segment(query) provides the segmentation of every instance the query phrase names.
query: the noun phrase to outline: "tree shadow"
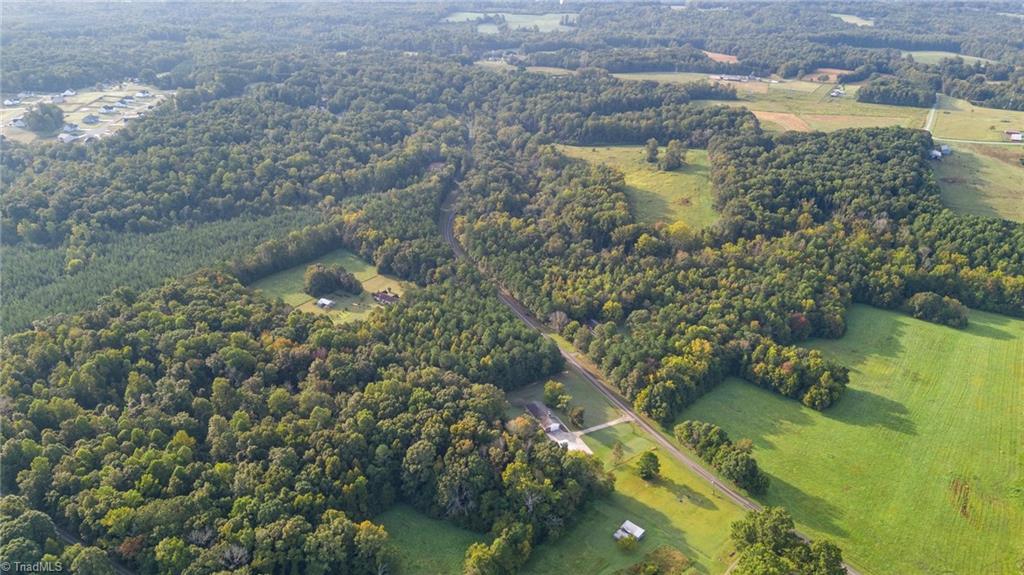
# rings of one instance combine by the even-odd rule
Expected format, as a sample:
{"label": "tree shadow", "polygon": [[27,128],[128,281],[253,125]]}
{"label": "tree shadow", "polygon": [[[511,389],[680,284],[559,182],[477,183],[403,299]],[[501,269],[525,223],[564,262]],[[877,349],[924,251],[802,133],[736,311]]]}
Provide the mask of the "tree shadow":
{"label": "tree shadow", "polygon": [[989,339],[1006,341],[1010,340],[1017,339],[1013,334],[995,326],[1006,326],[1012,321],[1011,318],[994,314],[988,314],[982,315],[971,310],[968,316],[968,324],[966,328],[967,333]]}
{"label": "tree shadow", "polygon": [[702,494],[694,490],[687,485],[677,482],[671,478],[661,477],[655,483],[662,486],[672,493],[680,503],[690,503],[701,508],[711,510],[717,510],[718,506],[710,499]]}
{"label": "tree shadow", "polygon": [[839,526],[836,522],[844,513],[841,509],[827,500],[808,493],[783,480],[771,474],[767,500],[762,502],[771,505],[779,505],[785,503],[784,507],[792,509],[798,507],[804,511],[798,513],[799,521],[815,530],[837,538],[847,537],[848,533],[845,529]]}
{"label": "tree shadow", "polygon": [[[839,403],[846,403],[843,409],[827,409],[822,412],[823,416],[848,425],[863,427],[881,427],[899,433],[909,435],[916,435],[916,424],[909,416],[909,412],[903,404],[867,390],[847,387]],[[911,378],[918,378],[918,374],[912,373]]]}

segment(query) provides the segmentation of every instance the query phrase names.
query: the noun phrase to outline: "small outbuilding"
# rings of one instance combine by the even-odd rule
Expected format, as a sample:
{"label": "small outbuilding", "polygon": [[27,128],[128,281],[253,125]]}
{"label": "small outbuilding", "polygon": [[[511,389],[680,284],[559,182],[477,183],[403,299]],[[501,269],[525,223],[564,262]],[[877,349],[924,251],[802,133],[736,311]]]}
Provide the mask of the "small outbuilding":
{"label": "small outbuilding", "polygon": [[74,90],[68,89],[61,93],[62,96],[67,97],[74,96],[78,93]]}
{"label": "small outbuilding", "polygon": [[72,134],[66,133],[62,133],[57,136],[57,140],[61,143],[66,144],[74,141],[78,138]]}
{"label": "small outbuilding", "polygon": [[943,156],[941,150],[937,149],[932,149],[929,153],[929,158],[933,160],[941,160]]}
{"label": "small outbuilding", "polygon": [[617,541],[626,537],[631,536],[640,541],[645,535],[645,530],[639,526],[628,520],[627,520],[613,533],[613,538]]}
{"label": "small outbuilding", "polygon": [[335,304],[334,300],[329,299],[325,298],[319,298],[315,304],[322,309],[328,309],[333,308]]}
{"label": "small outbuilding", "polygon": [[952,154],[952,150],[950,146],[945,144],[941,145],[939,149],[943,156],[947,156]]}

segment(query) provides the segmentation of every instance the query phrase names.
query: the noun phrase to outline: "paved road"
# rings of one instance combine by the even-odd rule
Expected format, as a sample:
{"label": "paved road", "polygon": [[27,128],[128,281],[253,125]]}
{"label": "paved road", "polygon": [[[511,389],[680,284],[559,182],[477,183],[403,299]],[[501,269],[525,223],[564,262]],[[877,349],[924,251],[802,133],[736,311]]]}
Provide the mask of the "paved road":
{"label": "paved road", "polygon": [[[639,416],[624,399],[598,376],[588,369],[571,353],[559,348],[569,367],[583,377],[615,407],[632,417],[637,425],[642,429],[665,451],[739,506],[748,510],[758,510],[762,508],[759,504],[720,480],[700,463],[668,441],[656,428],[645,419]],[[454,236],[454,222],[455,216],[451,194],[446,200],[442,209],[440,226],[445,239],[457,257],[471,261],[462,247]],[[500,286],[496,284],[499,299],[522,321],[547,337],[547,329],[527,309]],[[848,565],[844,565],[849,575],[862,575],[859,571]],[[797,533],[802,539],[809,540],[804,534]]]}

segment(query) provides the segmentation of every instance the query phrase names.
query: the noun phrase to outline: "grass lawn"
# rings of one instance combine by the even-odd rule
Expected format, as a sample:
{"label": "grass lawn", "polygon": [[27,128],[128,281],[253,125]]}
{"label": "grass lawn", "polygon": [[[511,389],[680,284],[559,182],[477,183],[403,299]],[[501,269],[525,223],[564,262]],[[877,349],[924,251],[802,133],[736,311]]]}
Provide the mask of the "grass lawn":
{"label": "grass lawn", "polygon": [[844,22],[862,27],[872,27],[876,23],[872,20],[859,17],[855,15],[836,13],[832,13],[829,15],[840,19]]}
{"label": "grass lawn", "polygon": [[[490,15],[499,15],[503,16],[510,29],[531,29],[535,27],[541,32],[553,32],[574,30],[573,26],[563,26],[561,22],[562,16],[569,16],[574,20],[579,16],[575,13],[549,13],[535,14],[480,12],[456,12],[444,18],[443,22],[467,22],[477,20]],[[498,34],[498,25],[481,23],[477,27],[478,32],[488,34]]]}
{"label": "grass lawn", "polygon": [[[623,415],[620,411],[613,406],[589,383],[576,372],[567,370],[550,379],[564,383],[567,392],[572,396],[571,407],[583,407],[585,411],[584,428],[601,424],[618,418]],[[528,401],[536,401],[543,402],[543,393],[544,379],[508,393],[508,399],[513,404],[508,413],[509,417],[516,417],[524,413],[523,404]],[[567,414],[559,412],[560,419],[573,430],[577,430],[568,420]]]}
{"label": "grass lawn", "polygon": [[374,522],[383,525],[388,532],[391,540],[398,552],[401,575],[419,575],[456,574],[461,573],[466,549],[474,542],[487,540],[486,536],[463,529],[449,522],[429,517],[406,505],[398,505],[374,518]]}
{"label": "grass lawn", "polygon": [[911,55],[916,62],[927,64],[938,64],[942,59],[958,57],[962,58],[967,64],[973,64],[977,62],[993,62],[991,60],[984,58],[959,54],[954,52],[942,51],[902,51],[903,56]]}
{"label": "grass lawn", "polygon": [[1024,130],[1024,111],[1001,110],[974,106],[967,101],[939,95],[938,103],[933,132],[936,138],[946,138],[1002,142],[1008,141],[1008,137],[1003,133],[1008,130]]}
{"label": "grass lawn", "polygon": [[734,438],[751,437],[758,462],[771,476],[772,484],[762,503],[786,506],[809,535],[830,537],[843,546],[845,557],[872,574],[936,573],[987,574],[1013,573],[1024,556],[1024,386],[1024,321],[971,310],[969,327],[961,331],[866,306],[855,306],[849,316],[849,334],[838,340],[812,342],[811,346],[851,368],[851,386],[836,405],[823,414],[742,381],[730,379],[685,411],[683,418],[707,420],[720,425]]}
{"label": "grass lawn", "polygon": [[[684,467],[659,450],[662,478],[650,484],[636,476],[635,463],[641,452],[656,449],[655,444],[630,424],[624,423],[585,436],[585,441],[609,468],[613,467],[611,452],[616,442],[622,442],[624,449],[624,461],[613,469],[616,479],[616,489],[612,495],[596,502],[580,521],[559,540],[539,547],[520,573],[532,575],[562,575],[569,572],[593,575],[610,575],[641,560],[645,554],[661,546],[676,548],[692,562],[688,573],[712,574],[725,572],[730,562],[729,528],[732,522],[742,517],[743,512]],[[623,553],[613,544],[612,533],[627,518],[648,531],[634,553]]]}
{"label": "grass lawn", "polygon": [[941,188],[943,202],[949,207],[962,212],[1002,218],[1024,223],[1024,167],[1019,160],[1024,157],[1024,147],[1016,148],[1004,146],[953,144],[954,150],[953,154],[934,164],[934,174]]}
{"label": "grass lawn", "polygon": [[[250,287],[261,290],[270,297],[279,297],[287,304],[310,313],[327,313],[336,323],[365,318],[371,311],[379,306],[373,299],[371,293],[388,288],[399,294],[404,293],[407,284],[393,277],[379,274],[377,268],[345,249],[339,249],[323,256],[271,275],[254,283]],[[326,311],[317,307],[314,298],[303,292],[303,279],[306,268],[314,263],[321,263],[331,265],[341,265],[363,283],[364,292],[357,296],[339,293],[326,296],[336,302],[335,308]]]}
{"label": "grass lawn", "polygon": [[625,175],[626,191],[638,221],[649,223],[682,221],[694,229],[705,227],[715,222],[718,217],[712,206],[713,194],[709,176],[709,164],[706,150],[692,149],[687,152],[685,168],[674,172],[665,172],[658,169],[656,164],[646,163],[642,146],[587,147],[559,146],[560,150],[571,157],[605,164],[621,171]]}

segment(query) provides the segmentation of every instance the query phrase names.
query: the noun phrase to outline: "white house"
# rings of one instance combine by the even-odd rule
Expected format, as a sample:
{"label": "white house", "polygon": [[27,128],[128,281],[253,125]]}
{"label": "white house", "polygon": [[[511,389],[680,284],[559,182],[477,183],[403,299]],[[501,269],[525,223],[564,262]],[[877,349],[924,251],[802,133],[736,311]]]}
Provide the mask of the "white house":
{"label": "white house", "polygon": [[929,158],[935,160],[941,160],[943,156],[942,151],[937,149],[930,150],[929,157]]}
{"label": "white house", "polygon": [[112,114],[116,112],[115,108],[113,106],[109,105],[105,105],[100,108],[100,113],[105,114]]}
{"label": "white house", "polygon": [[645,530],[637,525],[626,519],[613,535],[613,538],[617,541],[628,536],[632,536],[636,539],[639,540],[643,538],[645,534]]}
{"label": "white house", "polygon": [[136,92],[134,96],[134,98],[149,98],[153,95],[147,90],[141,90],[143,91]]}
{"label": "white house", "polygon": [[78,124],[72,123],[67,123],[62,127],[62,131],[66,133],[70,133],[78,130],[79,127]]}
{"label": "white house", "polygon": [[14,119],[13,119],[11,123],[12,126],[18,128],[26,128],[26,125],[23,119],[24,118],[19,117]]}
{"label": "white house", "polygon": [[68,89],[61,93],[62,96],[67,97],[74,96],[78,93],[74,90]]}
{"label": "white house", "polygon": [[319,298],[316,303],[317,306],[323,309],[327,309],[331,308],[335,305],[335,301],[325,298]]}
{"label": "white house", "polygon": [[15,106],[21,104],[21,100],[17,98],[12,98],[10,99],[6,99],[3,101],[3,105],[8,106]]}
{"label": "white house", "polygon": [[57,136],[57,140],[61,143],[66,144],[74,141],[78,138],[71,134],[67,133],[62,133]]}
{"label": "white house", "polygon": [[49,99],[51,104],[60,104],[65,102],[65,99],[63,95],[57,94],[56,95],[52,95]]}
{"label": "white house", "polygon": [[100,119],[99,117],[93,114],[89,114],[82,119],[82,122],[86,124],[95,124],[99,123]]}

